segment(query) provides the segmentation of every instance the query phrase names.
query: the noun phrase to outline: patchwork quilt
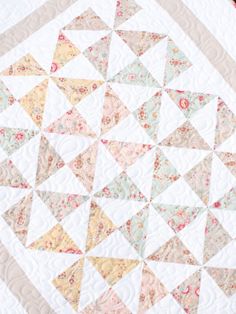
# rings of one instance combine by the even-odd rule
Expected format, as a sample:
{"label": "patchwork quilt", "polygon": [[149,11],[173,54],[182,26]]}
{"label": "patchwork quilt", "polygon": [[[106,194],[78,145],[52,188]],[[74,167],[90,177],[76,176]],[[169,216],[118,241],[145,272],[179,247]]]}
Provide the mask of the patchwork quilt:
{"label": "patchwork quilt", "polygon": [[[0,256],[0,314],[26,313],[137,314],[236,314],[236,91],[215,67],[196,42],[178,24],[156,0],[81,0],[74,3],[0,58]],[[227,0],[225,4],[236,15],[234,6]],[[21,276],[14,270],[17,264]]]}

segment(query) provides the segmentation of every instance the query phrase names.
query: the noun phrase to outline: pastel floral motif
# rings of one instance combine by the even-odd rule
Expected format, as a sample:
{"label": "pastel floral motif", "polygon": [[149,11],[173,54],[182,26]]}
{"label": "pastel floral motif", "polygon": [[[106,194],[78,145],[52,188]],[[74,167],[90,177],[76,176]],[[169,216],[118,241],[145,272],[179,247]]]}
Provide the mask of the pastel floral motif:
{"label": "pastel floral motif", "polygon": [[223,291],[225,293],[227,297],[230,297],[236,293],[236,269],[220,268],[212,268],[212,267],[207,269],[208,272],[215,281],[217,284]]}
{"label": "pastel floral motif", "polygon": [[32,201],[32,193],[23,198],[17,203],[9,208],[2,216],[20,241],[23,245],[25,245],[27,240],[28,228],[30,217]]}
{"label": "pastel floral motif", "polygon": [[106,30],[110,29],[108,27],[94,11],[90,8],[89,8],[85,11],[79,16],[74,19],[67,25],[62,29],[66,30]]}
{"label": "pastel floral motif", "polygon": [[0,146],[8,153],[6,154],[11,154],[22,146],[38,133],[36,132],[31,130],[27,130],[14,128],[0,128]]}
{"label": "pastel floral motif", "polygon": [[164,38],[166,37],[166,35],[148,32],[142,31],[130,31],[120,30],[115,32],[117,32],[117,33],[138,57],[139,56],[143,55],[147,50],[151,48],[160,41]]}
{"label": "pastel floral motif", "polygon": [[46,191],[37,191],[38,195],[51,211],[58,221],[62,220],[71,213],[88,199],[88,196],[84,196],[75,194],[67,194],[54,192]]}
{"label": "pastel floral motif", "polygon": [[198,264],[196,260],[192,254],[186,247],[180,239],[176,236],[175,236],[169,240],[162,246],[150,256],[147,258],[153,261],[160,262],[167,262],[174,263],[187,264],[194,265]]}
{"label": "pastel floral motif", "polygon": [[204,256],[204,261],[205,263],[216,254],[225,246],[232,240],[230,236],[222,226],[220,223],[216,218],[210,211],[208,214],[207,221],[205,229],[205,235]]}
{"label": "pastel floral motif", "polygon": [[65,163],[64,162],[56,152],[55,150],[49,143],[45,136],[42,136],[41,138],[39,150],[38,161],[38,166],[36,176],[36,185],[40,184],[52,175],[58,170],[62,167],[63,167]]}
{"label": "pastel floral motif", "polygon": [[186,121],[186,122],[174,131],[161,142],[161,145],[168,146],[173,146],[181,148],[200,149],[210,149],[209,145],[203,139],[189,121]]}
{"label": "pastel floral motif", "polygon": [[30,188],[30,186],[26,180],[24,179],[22,175],[13,163],[12,160],[5,160],[0,163],[0,186],[9,186],[15,188],[26,189]]}
{"label": "pastel floral motif", "polygon": [[139,264],[139,261],[130,259],[119,259],[115,258],[97,257],[88,257],[89,260],[97,270],[108,283],[109,285],[113,285],[115,284],[126,275]]}
{"label": "pastel floral motif", "polygon": [[101,122],[101,133],[103,134],[110,130],[110,129],[116,125],[122,120],[129,115],[129,111],[119,98],[116,93],[112,90],[110,86],[108,85],[105,93],[103,110],[103,114]]}
{"label": "pastel floral motif", "polygon": [[187,314],[197,314],[198,308],[200,289],[201,279],[201,275],[200,271],[198,271],[191,276],[178,286],[172,293],[173,296],[182,307]]}
{"label": "pastel floral motif", "polygon": [[73,160],[69,163],[69,166],[72,171],[79,180],[80,180],[87,190],[87,191],[91,192],[93,188],[93,184],[95,172],[96,160],[97,154],[98,144],[96,141],[94,144],[88,147],[85,151],[80,154]]}
{"label": "pastel floral motif", "polygon": [[125,199],[130,200],[141,201],[145,202],[146,200],[145,196],[140,192],[136,186],[127,175],[125,172],[123,172],[117,177],[109,184],[100,191],[95,194],[95,197],[101,197],[119,199]]}
{"label": "pastel floral motif", "polygon": [[74,242],[65,231],[61,225],[57,224],[45,234],[31,244],[29,247],[31,249],[41,250],[46,251],[58,253],[77,254],[82,254],[82,252],[77,246]]}
{"label": "pastel floral motif", "polygon": [[93,80],[66,78],[61,78],[53,77],[53,80],[59,88],[66,96],[72,105],[76,105],[77,104],[84,98],[93,92],[105,82],[101,81]]}
{"label": "pastel floral motif", "polygon": [[86,251],[90,250],[97,245],[111,234],[116,228],[114,224],[112,222],[97,204],[93,201],[91,203],[89,220],[88,227],[87,236]]}
{"label": "pastel floral motif", "polygon": [[126,223],[119,228],[119,229],[125,237],[138,252],[141,256],[143,256],[145,247],[145,243],[147,235],[148,221],[149,209],[150,208],[146,207],[140,211],[135,215],[129,219]]}
{"label": "pastel floral motif", "polygon": [[69,303],[75,311],[77,311],[80,298],[81,286],[82,279],[83,275],[83,271],[84,259],[79,259],[78,261],[73,264],[68,268],[65,270],[54,279],[52,283],[56,288],[62,294],[66,301],[70,302]]}
{"label": "pastel floral motif", "polygon": [[7,88],[3,83],[4,82],[0,81],[0,113],[13,104],[15,100],[13,96],[11,94]]}
{"label": "pastel floral motif", "polygon": [[152,148],[152,146],[147,144],[130,143],[122,142],[115,141],[101,140],[102,142],[113,156],[122,168],[125,169],[129,166],[133,164],[139,158]]}
{"label": "pastel floral motif", "polygon": [[111,38],[111,34],[107,35],[108,36],[103,37],[98,41],[94,44],[86,49],[83,53],[85,56],[94,66],[103,76],[105,79],[107,73],[108,65],[109,53]]}
{"label": "pastel floral motif", "polygon": [[131,314],[131,313],[125,305],[113,290],[110,288],[109,290],[104,292],[95,302],[89,305],[83,310],[82,310],[81,314],[92,314],[96,313],[111,314]]}
{"label": "pastel floral motif", "polygon": [[66,63],[70,61],[78,55],[80,54],[80,52],[78,48],[61,32],[60,32],[56,46],[52,62],[51,71],[51,73],[53,73],[64,66]]}
{"label": "pastel floral motif", "polygon": [[138,6],[134,0],[117,0],[116,3],[116,9],[114,26],[116,27],[123,23],[130,18],[139,11],[141,10],[141,8],[139,5]]}
{"label": "pastel floral motif", "polygon": [[220,98],[218,98],[217,117],[217,121],[215,135],[215,146],[219,146],[221,144],[233,134],[236,130],[236,116]]}
{"label": "pastel floral motif", "polygon": [[32,55],[28,54],[24,56],[17,61],[8,68],[2,72],[0,74],[3,75],[7,76],[11,75],[16,76],[30,76],[35,75],[33,76],[42,75],[46,75],[46,73],[43,69],[33,57]]}
{"label": "pastel floral motif", "polygon": [[179,178],[180,176],[169,160],[166,158],[162,151],[158,148],[157,147],[155,157],[153,174],[152,189],[151,193],[152,199],[162,192],[171,184]]}
{"label": "pastel floral motif", "polygon": [[209,154],[208,156],[190,170],[184,177],[187,182],[193,190],[199,197],[203,202],[203,203],[207,205],[209,200],[209,191],[211,175],[212,154]]}
{"label": "pastel floral motif", "polygon": [[61,117],[45,129],[45,131],[52,133],[64,134],[75,135],[83,135],[88,136],[95,137],[96,135],[91,129],[84,118],[82,117],[76,108],[72,108],[72,109],[68,111]]}
{"label": "pastel floral motif", "polygon": [[135,61],[122,70],[117,74],[110,80],[111,82],[127,84],[137,85],[153,87],[160,87],[158,83],[143,65],[139,60],[140,59],[136,59]]}
{"label": "pastel floral motif", "polygon": [[208,94],[198,93],[193,92],[189,91],[176,90],[166,89],[165,91],[167,92],[170,97],[176,104],[181,110],[187,118],[190,118],[192,115],[194,113],[205,106],[207,104],[216,97],[216,96]]}
{"label": "pastel floral motif", "polygon": [[19,100],[19,101],[21,105],[30,116],[34,122],[38,127],[41,127],[43,119],[44,109],[46,98],[48,85],[48,81],[47,79],[35,87],[28,93]]}
{"label": "pastel floral motif", "polygon": [[150,308],[164,297],[168,293],[164,286],[160,281],[145,263],[143,268],[142,275],[141,289],[140,293],[139,302],[138,314],[142,314],[146,313],[149,308]]}
{"label": "pastel floral motif", "polygon": [[221,199],[213,203],[211,206],[216,209],[225,210],[236,210],[236,187],[233,187],[229,192],[224,195]]}
{"label": "pastel floral motif", "polygon": [[190,68],[192,64],[190,62],[185,55],[176,45],[173,41],[173,40],[169,38],[168,40],[167,51],[167,57],[165,69],[164,80],[165,84],[167,84],[173,79],[177,77],[183,72]]}
{"label": "pastel floral motif", "polygon": [[140,107],[133,112],[134,117],[135,117],[140,124],[145,130],[150,137],[156,142],[157,140],[157,135],[160,117],[161,97],[162,96],[161,92],[158,92],[153,96],[146,102]]}
{"label": "pastel floral motif", "polygon": [[205,210],[205,208],[197,207],[176,206],[174,205],[156,204],[152,203],[153,206],[164,219],[167,223],[176,233],[180,231],[186,227],[188,225],[201,213]]}
{"label": "pastel floral motif", "polygon": [[217,152],[218,157],[221,159],[224,164],[231,172],[235,177],[236,175],[236,153],[222,152]]}

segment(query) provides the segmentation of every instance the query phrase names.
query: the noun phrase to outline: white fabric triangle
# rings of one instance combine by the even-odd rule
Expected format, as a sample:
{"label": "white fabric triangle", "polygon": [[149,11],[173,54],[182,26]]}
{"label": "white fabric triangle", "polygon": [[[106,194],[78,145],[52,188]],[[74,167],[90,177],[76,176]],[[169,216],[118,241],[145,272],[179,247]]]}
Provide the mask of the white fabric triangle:
{"label": "white fabric triangle", "polygon": [[[45,281],[51,285],[51,281],[64,271],[64,270],[68,268],[79,259],[77,254],[70,254],[62,253],[58,254],[58,253],[39,250],[28,249],[26,253],[29,253],[29,257],[33,260],[36,265],[37,269],[38,275],[40,279]],[[52,293],[54,292],[47,289],[48,293]],[[32,273],[32,268],[31,271]]]}
{"label": "white fabric triangle", "polygon": [[[201,282],[200,293],[198,309],[198,314],[210,314],[215,313],[213,314],[231,313],[230,304],[227,299],[223,292],[209,274],[204,270],[202,270],[201,277]],[[213,301],[215,302],[210,302],[210,305],[209,303],[209,299],[215,300]]]}
{"label": "white fabric triangle", "polygon": [[87,149],[95,140],[92,138],[83,136],[69,135],[65,134],[61,135],[52,133],[44,133],[45,136],[48,140],[55,150],[66,163],[69,162],[75,158],[81,153]]}
{"label": "white fabric triangle", "polygon": [[128,117],[124,119],[118,124],[105,134],[104,134],[103,138],[105,139],[112,140],[127,142],[137,143],[154,144],[154,143],[144,130],[132,115],[129,115]]}
{"label": "white fabric triangle", "polygon": [[44,108],[44,112],[43,127],[44,128],[48,127],[49,125],[59,118],[65,113],[72,108],[71,104],[70,103],[65,95],[57,86],[53,81],[54,80],[49,80],[48,84],[48,88],[45,106]]}
{"label": "white fabric triangle", "polygon": [[37,126],[35,125],[33,121],[23,108],[21,106],[18,102],[16,102],[11,106],[9,107],[1,113],[0,114],[0,125],[3,127],[16,128],[29,129],[34,130],[38,130]]}
{"label": "white fabric triangle", "polygon": [[[232,241],[224,247],[213,257],[206,263],[206,266],[209,267],[223,268],[236,269],[236,242],[234,241]],[[217,215],[215,215],[215,211],[214,210],[214,214],[218,219]],[[223,227],[225,226],[222,223]]]}
{"label": "white fabric triangle", "polygon": [[29,189],[23,189],[13,188],[6,186],[0,186],[0,195],[1,203],[0,214],[3,214],[8,209],[12,206],[16,204],[24,197],[29,194],[30,194],[31,190]]}
{"label": "white fabric triangle", "polygon": [[145,245],[145,249],[144,256],[147,257],[151,255],[153,253],[166,242],[172,237],[175,235],[174,231],[172,230],[164,220],[157,212],[158,211],[154,210],[152,206],[149,206],[148,227],[146,240]]}
{"label": "white fabric triangle", "polygon": [[113,289],[122,301],[132,313],[138,313],[139,299],[140,291],[142,276],[142,265],[140,264],[131,271],[123,278],[116,283],[113,287]]}
{"label": "white fabric triangle", "polygon": [[25,95],[36,86],[42,82],[46,77],[47,76],[1,76],[1,79],[9,90],[12,95],[18,100]]}
{"label": "white fabric triangle", "polygon": [[129,219],[145,206],[145,203],[136,201],[113,199],[101,198],[96,198],[95,200],[96,202],[102,209],[115,225],[118,227],[122,225],[127,222],[128,218]]}
{"label": "white fabric triangle", "polygon": [[192,253],[199,263],[202,263],[203,261],[204,239],[205,241],[205,230],[207,215],[207,211],[206,211],[201,214],[190,224],[186,226],[183,230],[178,233],[179,238],[190,251]]}
{"label": "white fabric triangle", "polygon": [[34,191],[33,196],[31,211],[30,220],[28,228],[28,232],[26,245],[28,246],[29,245],[46,233],[54,226],[57,224],[57,221],[45,204],[39,197]]}
{"label": "white fabric triangle", "polygon": [[216,118],[217,108],[218,98],[216,97],[205,106],[201,109],[194,113],[191,119],[190,120],[191,124],[196,128],[200,135],[211,148],[214,148],[215,138]]}
{"label": "white fabric triangle", "polygon": [[[146,312],[146,314],[154,314],[158,313],[169,314],[186,314],[186,313],[182,307],[179,304],[172,296],[173,295],[169,294],[167,296],[162,299]],[[165,311],[168,309],[168,312]]]}
{"label": "white fabric triangle", "polygon": [[184,148],[168,147],[160,146],[161,149],[165,155],[170,161],[179,173],[182,175],[186,174],[187,172],[201,161],[209,154],[209,151],[204,150],[190,149]]}
{"label": "white fabric triangle", "polygon": [[83,272],[83,276],[81,284],[81,288],[79,306],[79,310],[83,309],[90,304],[95,302],[95,300],[99,298],[105,291],[109,289],[109,285],[107,283],[102,277],[101,275],[90,262],[89,260],[85,259],[84,261]]}
{"label": "white fabric triangle", "polygon": [[153,148],[136,161],[134,164],[127,168],[126,172],[138,188],[147,198],[148,199],[150,199],[151,193],[152,181],[153,171],[153,167],[155,159],[156,153],[155,148]]}
{"label": "white fabric triangle", "polygon": [[110,83],[111,86],[114,91],[119,97],[120,99],[123,103],[131,112],[137,109],[138,108],[151,98],[160,89],[152,87],[147,87],[135,85],[122,84],[116,83]]}
{"label": "white fabric triangle", "polygon": [[[158,82],[162,87],[164,83],[164,75],[166,60],[167,48],[168,38],[167,37],[163,39],[153,47],[148,50],[145,54],[140,57],[140,59],[143,64],[152,75]],[[152,61],[155,60],[155,62]]]}
{"label": "white fabric triangle", "polygon": [[[51,176],[38,187],[39,190],[43,190],[62,193],[79,194],[83,195],[87,195],[88,194],[86,190],[82,184],[75,176],[69,167],[66,165],[59,170],[53,175]],[[63,185],[61,184],[63,181]]]}
{"label": "white fabric triangle", "polygon": [[185,116],[173,101],[168,95],[166,92],[163,92],[162,97],[162,104],[160,110],[160,119],[158,131],[158,142],[160,142],[163,140],[176,129],[183,124],[186,120]]}
{"label": "white fabric triangle", "polygon": [[85,202],[75,210],[69,215],[64,218],[61,222],[61,226],[62,225],[64,229],[79,248],[83,253],[85,250],[86,244],[87,230],[89,218],[90,210],[90,200],[89,200]]}
{"label": "white fabric triangle", "polygon": [[54,52],[56,47],[58,36],[58,28],[56,27],[51,27],[49,32],[47,27],[43,27],[40,29],[31,36],[30,41],[28,44],[29,46],[30,52],[32,55],[43,68],[48,73],[50,73],[50,70]]}
{"label": "white fabric triangle", "polygon": [[[219,209],[211,209],[211,210],[213,214],[219,221],[223,227],[229,234],[232,238],[236,238],[236,230],[235,226],[236,212],[235,210],[231,210],[223,209],[225,210]],[[236,258],[236,253],[235,256]],[[230,255],[225,255],[228,256]]]}
{"label": "white fabric triangle", "polygon": [[91,4],[93,9],[96,13],[108,26],[112,28],[114,23],[115,14],[116,8],[116,1],[110,0],[99,0],[99,2],[95,0],[92,0]]}
{"label": "white fabric triangle", "polygon": [[106,89],[106,84],[103,84],[103,85],[82,100],[79,104],[75,106],[76,108],[86,121],[89,126],[98,136],[100,134],[101,122],[103,110],[104,101],[104,97]]}
{"label": "white fabric triangle", "polygon": [[111,79],[112,77],[134,61],[136,58],[136,56],[131,50],[118,35],[114,32],[113,32],[111,41],[110,48],[109,60],[113,60],[113,62],[108,62],[107,78]]}
{"label": "white fabric triangle", "polygon": [[236,179],[218,157],[216,154],[213,154],[212,167],[211,183],[210,187],[210,191],[209,204],[211,204],[217,201],[227,193],[236,183]]}
{"label": "white fabric triangle", "polygon": [[88,60],[83,54],[79,54],[78,56],[74,58],[70,61],[63,67],[57,71],[54,75],[56,77],[60,77],[73,79],[77,79],[98,80],[103,80],[103,78],[101,75]]}
{"label": "white fabric triangle", "polygon": [[108,151],[102,143],[100,142],[98,146],[98,150],[97,155],[95,173],[93,187],[93,191],[94,193],[99,191],[100,190],[108,184],[117,176],[122,172],[122,169],[111,154]]}
{"label": "white fabric triangle", "polygon": [[164,285],[167,289],[170,292],[183,282],[185,280],[189,277],[196,271],[200,268],[200,267],[191,265],[174,263],[166,263],[160,262],[148,261],[148,266],[149,266]]}
{"label": "white fabric triangle", "polygon": [[236,132],[234,132],[231,136],[218,147],[217,148],[216,150],[218,151],[225,152],[236,153]]}
{"label": "white fabric triangle", "polygon": [[[105,257],[115,258],[126,259],[138,259],[140,258],[136,250],[132,247],[119,230],[116,230],[104,240],[100,243],[93,249],[89,251],[88,256]],[[115,247],[114,243],[116,243]]]}
{"label": "white fabric triangle", "polygon": [[64,30],[63,32],[68,39],[77,47],[78,47],[81,52],[85,50],[96,42],[103,37],[109,34],[110,31],[106,31],[104,30],[100,31],[84,30],[78,30],[80,31],[74,30]]}
{"label": "white fabric triangle", "polygon": [[[135,15],[132,16],[126,21],[117,28],[120,30],[144,31],[151,32],[155,32],[162,33],[166,33],[166,29],[164,25],[156,16],[156,3],[154,2],[149,2],[148,5],[150,9],[148,10],[142,10],[138,11]],[[141,0],[135,2],[140,6],[146,7],[147,3],[145,0]]]}
{"label": "white fabric triangle", "polygon": [[176,205],[194,207],[192,206],[201,207],[205,207],[205,205],[204,204],[183,178],[181,177],[169,186],[164,192],[157,196],[154,200],[155,203],[159,203]]}

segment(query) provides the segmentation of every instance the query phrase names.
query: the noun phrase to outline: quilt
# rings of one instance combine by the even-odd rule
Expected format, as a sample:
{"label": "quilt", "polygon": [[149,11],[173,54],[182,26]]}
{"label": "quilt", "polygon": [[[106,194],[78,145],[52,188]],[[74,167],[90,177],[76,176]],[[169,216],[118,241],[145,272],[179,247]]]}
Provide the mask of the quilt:
{"label": "quilt", "polygon": [[3,33],[0,62],[0,314],[11,314],[71,314],[75,313],[88,314],[236,314],[236,70],[235,33],[226,33],[226,20],[236,32],[236,13],[233,1],[153,0],[50,0],[43,1],[24,16],[20,17]]}

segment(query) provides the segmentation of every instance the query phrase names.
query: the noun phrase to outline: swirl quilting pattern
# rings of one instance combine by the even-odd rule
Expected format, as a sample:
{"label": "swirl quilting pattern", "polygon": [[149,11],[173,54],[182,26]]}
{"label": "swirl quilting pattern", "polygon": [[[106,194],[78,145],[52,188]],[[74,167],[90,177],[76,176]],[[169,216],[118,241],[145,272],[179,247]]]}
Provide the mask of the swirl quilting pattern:
{"label": "swirl quilting pattern", "polygon": [[[236,128],[236,110],[217,89],[200,89],[199,64],[181,42],[185,40],[183,36],[173,38],[167,27],[156,23],[151,7],[145,5],[143,0],[112,0],[105,4],[113,14],[104,13],[100,4],[89,1],[90,6],[78,2],[72,9],[58,17],[52,32],[54,40],[48,40],[50,51],[37,54],[37,40],[21,53],[0,68],[0,194],[3,200],[0,210],[1,240],[20,265],[46,303],[41,306],[40,313],[122,314],[167,313],[179,314],[236,313]],[[18,306],[12,313],[35,313],[35,305],[31,308],[18,298],[24,307]],[[50,35],[52,24],[45,27],[45,38]],[[22,282],[20,289],[27,285],[23,294],[27,293],[28,283]]]}

